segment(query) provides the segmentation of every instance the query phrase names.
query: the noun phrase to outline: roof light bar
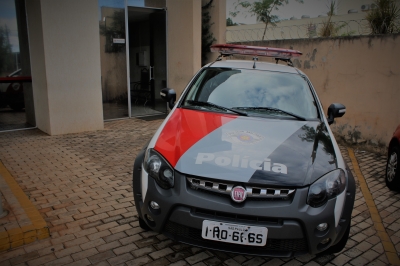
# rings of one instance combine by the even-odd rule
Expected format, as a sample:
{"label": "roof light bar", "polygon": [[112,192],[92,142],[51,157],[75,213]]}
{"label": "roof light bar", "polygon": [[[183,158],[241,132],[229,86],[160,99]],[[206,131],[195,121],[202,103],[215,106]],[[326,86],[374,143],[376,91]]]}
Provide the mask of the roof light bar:
{"label": "roof light bar", "polygon": [[239,54],[243,55],[262,56],[280,58],[285,58],[298,57],[303,54],[300,51],[287,49],[275,48],[268,47],[250,46],[243,45],[221,44],[215,44],[210,47],[211,52],[218,52],[222,55],[226,55]]}

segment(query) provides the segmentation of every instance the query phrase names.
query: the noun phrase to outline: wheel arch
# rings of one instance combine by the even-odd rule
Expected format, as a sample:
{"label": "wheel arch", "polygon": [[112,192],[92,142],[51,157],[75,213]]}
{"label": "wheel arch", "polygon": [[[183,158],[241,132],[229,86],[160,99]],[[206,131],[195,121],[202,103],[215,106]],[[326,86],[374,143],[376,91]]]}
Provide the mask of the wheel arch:
{"label": "wheel arch", "polygon": [[389,143],[387,155],[389,156],[390,154],[390,149],[395,146],[400,146],[399,144],[399,140],[396,139],[398,138],[392,138],[390,142]]}

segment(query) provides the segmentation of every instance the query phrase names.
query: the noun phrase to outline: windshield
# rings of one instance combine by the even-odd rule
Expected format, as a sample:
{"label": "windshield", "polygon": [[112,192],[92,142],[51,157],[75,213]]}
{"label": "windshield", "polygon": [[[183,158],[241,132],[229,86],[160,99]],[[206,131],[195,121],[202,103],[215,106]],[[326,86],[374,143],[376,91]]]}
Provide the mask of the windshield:
{"label": "windshield", "polygon": [[[218,106],[246,112],[249,115],[290,116],[290,113],[304,118],[311,119],[318,118],[318,112],[311,92],[308,84],[300,75],[296,74],[266,71],[237,69],[215,68],[206,68],[192,85],[182,104],[185,107],[205,109],[208,106],[213,109],[213,105],[195,104],[200,102],[213,104]],[[284,112],[276,112],[280,110]]]}

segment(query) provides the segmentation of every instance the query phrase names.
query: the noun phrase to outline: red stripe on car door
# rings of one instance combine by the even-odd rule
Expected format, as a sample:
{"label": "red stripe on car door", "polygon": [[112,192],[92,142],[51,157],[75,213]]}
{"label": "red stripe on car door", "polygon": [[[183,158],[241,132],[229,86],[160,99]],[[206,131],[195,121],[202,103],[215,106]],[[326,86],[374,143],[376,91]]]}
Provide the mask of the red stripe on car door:
{"label": "red stripe on car door", "polygon": [[204,137],[213,131],[230,121],[236,118],[237,116],[225,114],[177,108],[174,112],[165,125],[159,136],[158,140],[156,142],[154,149],[163,155],[166,160],[174,167],[180,158],[187,150]]}

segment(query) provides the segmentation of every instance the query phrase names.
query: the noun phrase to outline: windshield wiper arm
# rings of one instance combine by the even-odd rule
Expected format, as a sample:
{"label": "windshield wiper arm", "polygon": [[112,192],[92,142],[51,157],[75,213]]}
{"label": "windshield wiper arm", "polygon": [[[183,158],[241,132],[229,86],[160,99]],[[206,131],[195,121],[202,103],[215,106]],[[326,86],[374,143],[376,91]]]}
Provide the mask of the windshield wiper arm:
{"label": "windshield wiper arm", "polygon": [[286,114],[294,117],[298,119],[299,120],[303,121],[307,121],[307,119],[303,117],[287,111],[282,110],[277,108],[271,107],[234,107],[235,109],[252,110],[269,110]]}
{"label": "windshield wiper arm", "polygon": [[185,101],[189,103],[189,104],[201,106],[208,106],[223,110],[232,112],[238,114],[242,116],[247,116],[249,115],[245,112],[238,111],[233,109],[217,105],[213,103],[209,102],[200,101],[190,100]]}

